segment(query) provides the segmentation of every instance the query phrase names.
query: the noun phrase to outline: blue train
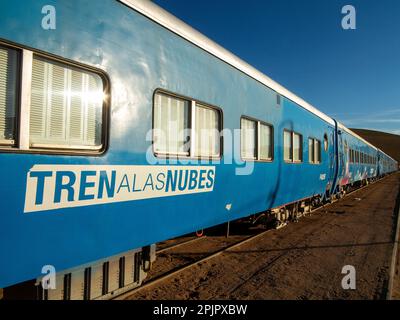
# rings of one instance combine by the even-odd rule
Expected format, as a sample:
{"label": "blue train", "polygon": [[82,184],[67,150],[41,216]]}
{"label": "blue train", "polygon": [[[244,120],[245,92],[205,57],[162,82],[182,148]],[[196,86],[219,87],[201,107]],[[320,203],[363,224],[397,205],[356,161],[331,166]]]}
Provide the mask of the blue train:
{"label": "blue train", "polygon": [[351,131],[149,1],[129,0],[28,0],[21,6],[10,0],[0,2],[0,173],[3,178],[0,183],[2,197],[0,245],[0,289],[49,277],[58,285],[38,290],[39,299],[102,299],[140,285],[155,257],[155,243],[222,223],[265,212],[279,224],[312,207],[341,196],[351,187],[379,178],[399,169],[396,161]]}

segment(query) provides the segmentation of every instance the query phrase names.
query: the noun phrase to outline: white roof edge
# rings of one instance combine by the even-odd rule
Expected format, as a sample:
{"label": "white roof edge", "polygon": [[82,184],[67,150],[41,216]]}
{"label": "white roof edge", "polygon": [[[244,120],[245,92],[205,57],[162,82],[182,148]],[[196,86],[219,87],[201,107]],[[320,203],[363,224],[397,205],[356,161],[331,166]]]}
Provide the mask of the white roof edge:
{"label": "white roof edge", "polygon": [[386,153],[381,149],[373,145],[369,142],[357,134],[353,131],[346,127],[341,123],[338,122],[338,128],[345,130],[345,131],[361,140],[370,146],[377,150],[378,150],[397,163],[397,161],[389,155]]}
{"label": "white roof edge", "polygon": [[378,148],[360,136],[353,131],[343,125],[342,123],[338,122],[338,128],[345,130],[348,133],[354,136],[362,141],[368,145],[372,147],[377,150]]}
{"label": "white roof edge", "polygon": [[157,5],[148,0],[117,0],[128,6],[168,29],[185,39],[227,63],[251,77],[304,108],[334,126],[336,122],[330,117],[318,110],[314,107],[262,73],[227,50],[222,47],[199,32],[171,14]]}

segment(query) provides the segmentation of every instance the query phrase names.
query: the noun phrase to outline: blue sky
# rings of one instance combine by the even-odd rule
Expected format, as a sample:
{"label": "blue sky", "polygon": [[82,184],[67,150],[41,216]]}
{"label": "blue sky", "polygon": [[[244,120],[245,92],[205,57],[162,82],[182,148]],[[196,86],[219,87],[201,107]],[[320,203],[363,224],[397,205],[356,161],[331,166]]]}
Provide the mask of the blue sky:
{"label": "blue sky", "polygon": [[[256,0],[155,0],[156,3],[235,54],[287,88],[329,115],[335,117],[349,127],[373,129],[400,134],[400,0]],[[350,4],[356,8],[357,18],[357,30],[342,30],[341,21],[344,16],[341,12],[342,6]]]}

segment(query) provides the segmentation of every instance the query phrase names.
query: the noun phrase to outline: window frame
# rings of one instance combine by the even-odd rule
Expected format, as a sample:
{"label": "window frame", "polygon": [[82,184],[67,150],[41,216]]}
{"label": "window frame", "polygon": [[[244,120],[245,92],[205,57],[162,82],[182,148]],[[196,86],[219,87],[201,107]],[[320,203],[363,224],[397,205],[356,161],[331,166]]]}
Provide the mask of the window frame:
{"label": "window frame", "polygon": [[[0,45],[6,47],[20,51],[18,76],[17,83],[17,97],[15,135],[15,143],[11,145],[0,144],[0,153],[29,154],[52,155],[77,156],[102,156],[107,152],[109,145],[109,138],[111,95],[111,81],[109,76],[104,70],[66,58],[46,52],[0,39]],[[55,63],[59,63],[79,70],[94,73],[102,80],[104,97],[102,107],[102,119],[101,146],[95,148],[82,146],[78,146],[71,148],[60,145],[39,145],[36,147],[30,146],[30,119],[31,95],[33,58],[35,55]]]}
{"label": "window frame", "polygon": [[0,46],[7,49],[16,51],[18,56],[17,60],[16,81],[16,88],[15,86],[16,92],[15,106],[14,129],[14,139],[10,140],[6,140],[0,139],[0,152],[4,148],[10,148],[14,149],[18,146],[19,140],[19,126],[20,126],[19,122],[21,111],[20,113],[21,105],[21,98],[22,80],[22,76],[23,50],[14,46],[4,43],[0,40]]}
{"label": "window frame", "polygon": [[[192,145],[190,145],[187,152],[175,153],[164,152],[162,151],[160,152],[155,150],[155,116],[156,98],[157,94],[167,96],[165,97],[173,98],[177,100],[181,100],[188,103],[188,128],[184,128],[184,130],[192,130],[192,101],[188,99],[183,98],[176,95],[167,94],[163,92],[156,92],[153,96],[153,100],[152,121],[152,130],[153,128],[152,137],[152,145],[153,153],[158,156],[162,158],[186,158],[190,157],[191,153],[191,149]],[[190,134],[189,142],[192,136]]]}
{"label": "window frame", "polygon": [[[270,163],[274,162],[275,156],[275,133],[273,124],[249,116],[243,115],[240,118],[240,130],[242,130],[242,119],[252,121],[256,123],[256,131],[255,136],[256,150],[255,148],[256,153],[256,157],[253,159],[248,158],[244,158],[242,154],[242,143],[241,134],[240,137],[240,156],[242,161],[245,162],[259,162]],[[261,147],[260,142],[261,138],[260,136],[261,132],[260,128],[262,124],[271,128],[271,158],[269,159],[262,159],[260,156],[260,149]]]}
{"label": "window frame", "polygon": [[[309,158],[308,156],[309,162],[309,164],[314,165],[321,165],[322,163],[322,148],[323,148],[321,140],[320,140],[317,138],[311,136],[309,137],[308,138],[308,142],[312,141],[313,147],[313,153],[314,157],[312,161],[310,161],[310,150],[307,151],[309,152]],[[316,154],[315,152],[316,142],[319,142],[320,147],[318,151],[319,151],[319,161],[316,161]],[[308,149],[309,149],[310,145],[308,143]]]}
{"label": "window frame", "polygon": [[[257,146],[258,160],[256,161],[261,162],[269,162],[269,163],[274,161],[275,150],[274,135],[274,127],[272,124],[262,121],[259,120],[257,126],[258,145]],[[261,125],[269,127],[271,129],[271,133],[270,138],[271,136],[271,142],[270,146],[271,150],[271,157],[269,158],[261,158],[261,143],[260,145],[261,137]]]}
{"label": "window frame", "polygon": [[[211,110],[216,111],[219,116],[218,121],[219,143],[219,154],[217,155],[212,155],[207,157],[203,155],[194,155],[199,159],[203,159],[216,160],[222,159],[223,153],[223,138],[221,133],[223,129],[222,121],[223,117],[223,113],[222,109],[211,105],[206,103],[201,102],[197,100],[195,100],[191,102],[193,103],[194,101],[195,110],[193,110],[193,105],[190,106],[190,121],[192,122],[193,119],[192,114],[192,112],[196,112],[199,104],[199,108],[207,109]],[[195,132],[194,138],[197,138],[196,131],[196,126],[194,126],[194,128],[192,123],[190,125],[191,129]],[[196,154],[196,148],[195,148],[194,153],[195,154]],[[192,134],[190,138],[191,140],[192,138]],[[198,147],[197,146],[195,143],[195,147]],[[195,123],[196,119],[194,119]]]}
{"label": "window frame", "polygon": [[[224,127],[223,118],[223,111],[220,107],[192,98],[166,90],[162,88],[158,88],[154,90],[152,100],[152,122],[151,126],[152,130],[152,138],[151,142],[153,155],[158,158],[165,159],[174,159],[197,160],[206,160],[210,161],[223,159],[224,143],[223,135],[221,133]],[[190,144],[188,154],[177,154],[161,152],[156,152],[154,143],[155,139],[155,99],[157,94],[165,95],[174,98],[187,101],[189,102],[189,117],[188,128],[184,128],[190,130]],[[217,111],[219,115],[218,127],[219,135],[219,156],[203,156],[195,155],[195,142],[196,138],[195,131],[195,120],[194,115],[197,103],[203,108],[211,109]]]}
{"label": "window frame", "polygon": [[[258,148],[259,142],[259,134],[258,121],[249,117],[243,116],[240,119],[240,156],[242,161],[249,162],[257,162],[259,157],[259,152]],[[250,121],[254,123],[255,123],[254,144],[254,158],[246,157],[243,156],[242,149],[243,145],[242,132],[243,128],[242,125],[242,121],[244,120]]]}
{"label": "window frame", "polygon": [[324,133],[323,142],[323,148],[325,152],[328,152],[329,148],[329,141],[328,134],[326,133]]}
{"label": "window frame", "polygon": [[[304,145],[303,147],[304,142],[304,138],[302,134],[296,131],[288,129],[284,128],[286,129],[283,129],[283,139],[282,143],[283,151],[282,153],[284,162],[290,164],[302,164],[304,161]],[[292,133],[291,134],[291,144],[292,160],[286,160],[284,156],[284,147],[285,149],[284,140],[284,132]],[[300,136],[300,153],[301,159],[299,160],[294,160],[294,136],[295,134]]]}
{"label": "window frame", "polygon": [[[293,131],[292,142],[293,161],[293,163],[303,163],[304,159],[304,145],[303,147],[304,140],[303,135],[297,132]],[[300,160],[295,160],[294,157],[295,152],[294,145],[294,139],[295,135],[299,136],[300,138],[299,148],[300,150]]]}
{"label": "window frame", "polygon": [[[283,151],[282,153],[284,162],[287,163],[294,163],[294,158],[293,151],[294,153],[293,146],[293,131],[286,129],[284,129],[283,132],[283,138],[282,143]],[[285,159],[285,132],[290,134],[291,142],[290,148],[291,154],[291,160]]]}

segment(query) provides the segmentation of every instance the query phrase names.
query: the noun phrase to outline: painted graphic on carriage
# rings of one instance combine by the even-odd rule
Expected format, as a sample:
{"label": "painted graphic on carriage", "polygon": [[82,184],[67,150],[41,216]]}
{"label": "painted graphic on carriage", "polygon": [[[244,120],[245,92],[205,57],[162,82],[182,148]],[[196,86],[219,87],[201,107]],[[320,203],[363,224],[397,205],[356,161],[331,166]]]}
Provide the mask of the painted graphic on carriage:
{"label": "painted graphic on carriage", "polygon": [[214,188],[216,173],[214,166],[109,166],[84,165],[36,165],[27,173],[27,180],[24,213],[59,209],[64,208],[86,206],[164,197],[208,192],[212,192]]}

